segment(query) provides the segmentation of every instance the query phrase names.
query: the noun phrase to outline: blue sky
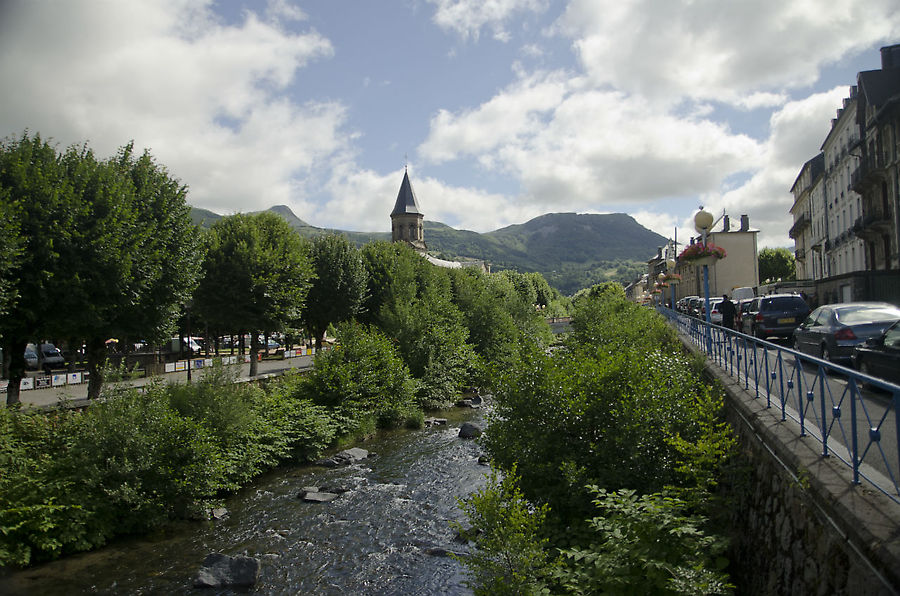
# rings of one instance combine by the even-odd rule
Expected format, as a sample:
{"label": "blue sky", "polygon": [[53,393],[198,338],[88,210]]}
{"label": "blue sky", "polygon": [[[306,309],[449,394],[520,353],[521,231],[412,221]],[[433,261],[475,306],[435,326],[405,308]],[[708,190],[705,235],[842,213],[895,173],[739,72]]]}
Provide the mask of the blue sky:
{"label": "blue sky", "polygon": [[691,215],[701,203],[716,214],[749,215],[764,247],[789,245],[791,186],[803,163],[818,152],[835,113],[858,71],[880,68],[879,47],[900,42],[900,13],[894,0],[752,0],[383,0],[274,0],[36,1],[12,0],[0,4],[0,77],[6,90],[0,106],[0,137],[36,131],[64,146],[85,141],[102,156],[131,140],[151,153],[189,188],[189,203],[224,214],[253,211],[284,203],[312,225],[362,231],[384,231],[406,164],[426,218],[481,233],[550,212],[629,213],[646,226],[670,238],[677,226],[680,242],[691,234]]}

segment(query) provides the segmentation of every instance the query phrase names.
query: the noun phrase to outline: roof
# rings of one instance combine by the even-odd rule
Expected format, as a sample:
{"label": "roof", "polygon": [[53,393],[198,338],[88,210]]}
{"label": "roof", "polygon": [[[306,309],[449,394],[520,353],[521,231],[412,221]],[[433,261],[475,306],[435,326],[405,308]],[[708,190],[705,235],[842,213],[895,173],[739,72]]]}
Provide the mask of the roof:
{"label": "roof", "polygon": [[407,171],[404,176],[391,216],[406,214],[415,214],[422,215],[418,205],[416,197],[411,185]]}
{"label": "roof", "polygon": [[867,104],[872,106],[881,107],[891,99],[900,93],[900,70],[896,69],[887,70],[865,71],[858,73],[858,82],[861,94],[864,96]]}

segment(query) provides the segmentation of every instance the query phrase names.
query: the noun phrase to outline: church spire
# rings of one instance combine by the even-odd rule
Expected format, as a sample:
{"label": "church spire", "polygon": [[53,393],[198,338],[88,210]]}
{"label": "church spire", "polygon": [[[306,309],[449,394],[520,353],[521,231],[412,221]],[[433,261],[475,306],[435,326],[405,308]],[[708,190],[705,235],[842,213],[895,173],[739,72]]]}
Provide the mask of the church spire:
{"label": "church spire", "polygon": [[420,252],[425,252],[427,247],[424,241],[423,215],[420,209],[408,175],[408,168],[405,168],[403,180],[391,215],[392,227],[392,242],[405,242]]}
{"label": "church spire", "polygon": [[404,176],[391,216],[403,214],[421,214],[417,200],[408,175],[408,170],[405,169]]}

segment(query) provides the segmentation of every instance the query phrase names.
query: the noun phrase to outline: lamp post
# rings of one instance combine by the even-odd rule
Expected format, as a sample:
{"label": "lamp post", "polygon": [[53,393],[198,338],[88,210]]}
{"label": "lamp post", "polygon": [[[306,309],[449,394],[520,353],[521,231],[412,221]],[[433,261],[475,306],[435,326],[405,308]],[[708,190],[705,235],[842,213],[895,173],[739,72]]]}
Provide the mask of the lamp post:
{"label": "lamp post", "polygon": [[[675,286],[677,283],[677,279],[671,279],[668,281],[670,288],[670,308],[674,310],[675,306],[675,298],[674,294]],[[676,261],[670,258],[666,260],[667,270],[670,274],[674,274],[675,272]]]}
{"label": "lamp post", "polygon": [[[713,224],[714,219],[712,214],[704,210],[701,206],[699,211],[694,216],[695,229],[701,236],[704,247],[707,245],[707,236]],[[704,297],[705,303],[705,318],[707,325],[707,348],[711,353],[711,332],[710,327],[711,323],[708,264],[704,263],[702,266],[703,270]]]}

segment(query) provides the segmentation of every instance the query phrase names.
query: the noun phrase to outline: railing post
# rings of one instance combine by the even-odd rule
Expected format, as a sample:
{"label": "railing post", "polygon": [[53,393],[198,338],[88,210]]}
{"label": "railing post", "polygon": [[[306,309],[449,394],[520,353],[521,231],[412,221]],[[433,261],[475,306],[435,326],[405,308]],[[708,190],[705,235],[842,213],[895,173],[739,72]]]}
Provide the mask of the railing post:
{"label": "railing post", "polygon": [[[823,429],[822,427],[823,447],[823,456],[828,456],[827,438],[828,434],[827,429],[828,426],[825,422],[826,405],[825,396],[825,387],[826,375],[823,369],[818,379],[820,387],[820,400],[822,411],[822,421]],[[853,380],[851,377],[851,383]]]}
{"label": "railing post", "polygon": [[798,407],[800,422],[800,436],[806,436],[805,425],[805,404],[803,400],[804,394],[802,389],[803,387],[803,367],[802,362],[799,356],[795,356],[795,370],[797,374],[797,387]]}
{"label": "railing post", "polygon": [[853,475],[853,484],[860,484],[859,477],[859,452],[857,432],[857,423],[856,400],[851,398],[851,464]]}
{"label": "railing post", "polygon": [[779,350],[776,357],[779,377],[780,397],[781,403],[782,421],[786,421],[786,400],[784,388],[784,376],[782,352]]}

